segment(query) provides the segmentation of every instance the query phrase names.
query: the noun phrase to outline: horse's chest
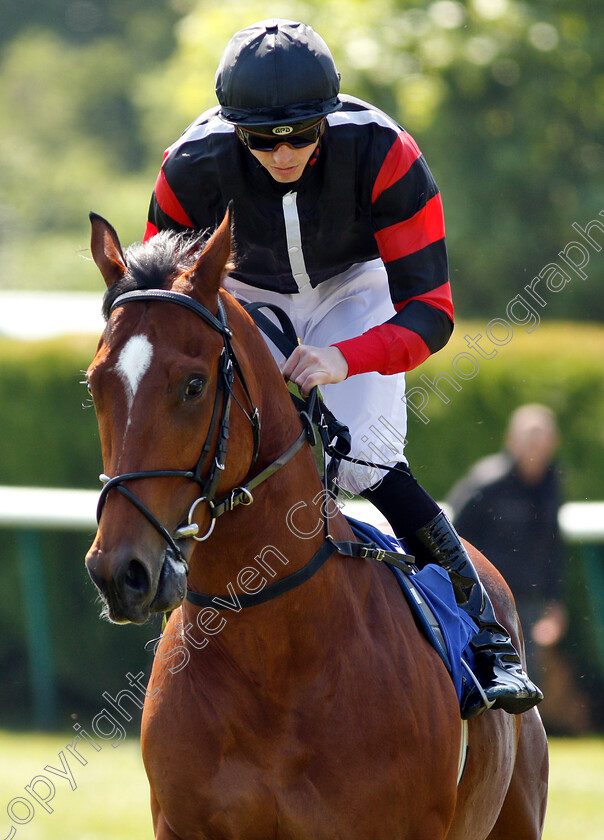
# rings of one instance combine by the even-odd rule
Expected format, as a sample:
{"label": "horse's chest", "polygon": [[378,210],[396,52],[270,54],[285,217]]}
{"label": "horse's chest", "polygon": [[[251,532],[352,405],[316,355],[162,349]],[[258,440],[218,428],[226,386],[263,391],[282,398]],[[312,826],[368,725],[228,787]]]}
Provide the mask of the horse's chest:
{"label": "horse's chest", "polygon": [[242,766],[240,761],[227,762],[219,774],[195,797],[196,801],[188,814],[174,814],[174,822],[170,821],[179,835],[192,825],[199,826],[209,840],[293,840],[333,840],[333,836],[345,836],[350,840],[356,840],[368,835],[359,832],[360,824],[350,821],[352,803],[348,802],[339,780],[341,804],[336,804],[333,790],[317,788],[312,780],[303,776],[287,781],[276,773],[263,768]]}
{"label": "horse's chest", "polygon": [[186,837],[192,825],[201,828],[199,836],[214,840],[330,840],[337,836],[344,836],[349,840],[364,840],[372,835],[376,810],[381,813],[380,824],[386,836],[397,837],[401,827],[414,811],[410,789],[402,784],[400,756],[385,748],[376,754],[367,754],[360,743],[357,753],[350,749],[352,745],[332,743],[324,750],[316,744],[303,747],[276,733],[274,741],[256,740],[254,744],[222,745],[228,754],[219,755],[207,753],[190,776],[186,799],[178,795],[179,774],[175,773],[163,798],[166,818],[178,836]]}
{"label": "horse's chest", "polygon": [[[143,729],[145,762],[151,785],[163,813],[177,836],[227,840],[329,840],[339,836],[354,840],[382,837],[398,839],[422,835],[402,832],[401,825],[418,829],[426,815],[437,811],[437,822],[447,824],[454,803],[457,747],[443,740],[450,728],[448,715],[436,719],[428,705],[412,703],[413,669],[401,669],[384,654],[371,658],[343,645],[326,677],[321,670],[303,683],[298,671],[270,696],[255,690],[250,681],[229,682],[229,673],[217,659],[210,680],[193,692],[181,676],[163,683],[156,699],[147,702]],[[177,744],[180,752],[178,762],[169,761]],[[450,700],[449,684],[442,681],[442,692]],[[426,678],[438,698],[438,690],[429,673]],[[369,669],[376,659],[379,679]],[[376,813],[380,816],[376,835]]]}

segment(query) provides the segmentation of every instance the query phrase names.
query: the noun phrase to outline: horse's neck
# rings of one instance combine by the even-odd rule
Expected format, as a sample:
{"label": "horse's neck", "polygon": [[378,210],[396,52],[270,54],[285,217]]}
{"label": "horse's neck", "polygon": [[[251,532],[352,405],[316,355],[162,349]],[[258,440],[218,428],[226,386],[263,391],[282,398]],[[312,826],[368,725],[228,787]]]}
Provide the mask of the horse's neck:
{"label": "horse's neck", "polygon": [[[325,541],[324,507],[327,502],[310,447],[305,445],[286,466],[282,467],[253,491],[254,501],[250,506],[240,506],[218,518],[211,538],[198,549],[191,565],[189,585],[192,590],[224,597],[234,607],[221,614],[228,618],[229,632],[221,633],[220,643],[239,650],[238,657],[252,665],[253,653],[249,646],[263,645],[263,640],[274,644],[275,626],[281,627],[280,648],[286,643],[297,650],[312,643],[310,636],[327,632],[330,611],[337,603],[343,612],[350,612],[348,603],[339,604],[342,598],[350,597],[350,587],[344,587],[348,594],[343,596],[340,561],[331,557],[314,577],[289,593],[260,606],[238,609],[237,594],[263,588],[306,566]],[[265,410],[262,437],[268,444],[260,446],[258,471],[267,466],[285,451],[302,429],[288,395],[284,394],[287,403],[280,405],[281,412]],[[330,532],[336,540],[351,538],[348,526],[339,514],[330,520]],[[187,620],[195,622],[195,609],[187,605]],[[284,659],[290,655],[283,649]]]}
{"label": "horse's neck", "polygon": [[[264,493],[242,512],[240,526],[225,522],[224,542],[208,559],[214,568],[231,569],[220,583],[203,584],[205,593],[222,596],[228,608],[212,613],[186,604],[183,624],[188,625],[198,644],[204,644],[204,630],[198,632],[200,618],[212,631],[204,649],[189,649],[192,667],[216,683],[218,697],[240,689],[242,681],[248,691],[259,697],[281,697],[285,701],[300,685],[313,684],[329,669],[334,650],[343,636],[351,640],[365,635],[364,605],[369,604],[372,585],[367,568],[361,569],[356,561],[333,554],[315,575],[290,591],[262,604],[248,607],[241,606],[238,595],[248,587],[256,590],[264,588],[305,566],[325,541],[320,498],[291,493],[287,476],[291,471],[284,468],[281,475],[270,480]],[[332,533],[337,540],[349,537],[339,515],[332,523]]]}

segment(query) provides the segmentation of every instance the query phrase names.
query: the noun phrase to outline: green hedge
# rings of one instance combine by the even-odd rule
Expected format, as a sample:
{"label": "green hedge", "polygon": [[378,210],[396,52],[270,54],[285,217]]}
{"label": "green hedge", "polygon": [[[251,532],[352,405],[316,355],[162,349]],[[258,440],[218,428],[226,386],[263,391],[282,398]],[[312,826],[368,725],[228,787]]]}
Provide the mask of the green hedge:
{"label": "green hedge", "polygon": [[[565,495],[568,500],[604,500],[604,327],[566,323],[543,324],[528,334],[516,326],[507,344],[496,347],[486,338],[486,324],[466,323],[458,324],[448,346],[408,376],[409,420],[407,453],[414,471],[433,495],[443,499],[452,486],[475,460],[500,449],[508,418],[514,409],[526,402],[541,402],[554,409],[560,424],[562,443],[559,455],[565,471]],[[479,352],[468,347],[464,336],[474,338],[480,334],[478,345],[484,353],[497,352],[490,358],[480,358]],[[490,329],[498,340],[506,336],[499,325]],[[435,392],[429,383],[436,384],[440,394]]]}
{"label": "green hedge", "polygon": [[[499,448],[509,412],[524,402],[539,400],[553,407],[559,418],[563,436],[561,456],[567,473],[567,499],[604,499],[604,328],[567,324],[543,325],[528,335],[518,328],[513,338],[490,359],[480,359],[479,370],[470,378],[473,361],[463,336],[484,333],[484,325],[459,324],[450,345],[409,376],[409,388],[423,388],[429,398],[423,410],[424,421],[410,410],[408,455],[415,472],[431,494],[442,499],[459,476],[477,459]],[[88,394],[79,382],[96,349],[96,338],[67,338],[43,342],[0,341],[0,484],[22,486],[99,488],[98,475],[102,468],[94,410],[81,408]],[[156,622],[141,628],[111,626],[98,620],[99,604],[82,559],[94,533],[89,534],[43,533],[39,535],[48,595],[54,666],[60,697],[58,725],[69,728],[72,714],[84,719],[103,708],[102,691],[113,693],[125,686],[124,673],[151,666],[143,644],[157,634]],[[0,668],[8,678],[0,682],[0,726],[32,723],[22,586],[18,569],[23,537],[17,531],[1,530],[0,591],[3,595],[0,616]],[[433,379],[442,372],[456,378],[440,383],[445,400],[431,391],[422,375]],[[423,392],[410,390],[415,407]],[[459,377],[452,364],[468,378]]]}
{"label": "green hedge", "polygon": [[98,475],[101,471],[97,424],[86,389],[81,384],[83,373],[93,358],[97,341],[92,338],[71,337],[41,342],[12,341],[3,338],[0,343],[0,484],[27,486],[90,488],[98,487]]}

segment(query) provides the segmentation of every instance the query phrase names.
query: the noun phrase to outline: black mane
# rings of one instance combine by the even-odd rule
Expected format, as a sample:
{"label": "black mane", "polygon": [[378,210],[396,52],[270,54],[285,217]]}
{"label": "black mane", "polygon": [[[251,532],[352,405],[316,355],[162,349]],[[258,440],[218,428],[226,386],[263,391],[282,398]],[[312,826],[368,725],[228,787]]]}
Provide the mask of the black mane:
{"label": "black mane", "polygon": [[108,319],[112,304],[118,296],[126,292],[142,289],[157,289],[164,288],[168,280],[178,273],[193,267],[208,238],[206,233],[177,232],[165,230],[159,233],[145,243],[135,243],[125,250],[124,256],[128,271],[122,279],[108,288],[104,296],[102,310],[104,318]]}

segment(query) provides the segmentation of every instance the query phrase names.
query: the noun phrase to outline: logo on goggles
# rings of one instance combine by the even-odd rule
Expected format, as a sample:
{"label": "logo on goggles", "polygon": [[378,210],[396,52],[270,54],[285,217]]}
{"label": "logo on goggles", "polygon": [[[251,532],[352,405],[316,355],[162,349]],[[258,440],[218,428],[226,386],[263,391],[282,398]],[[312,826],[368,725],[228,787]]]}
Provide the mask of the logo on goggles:
{"label": "logo on goggles", "polygon": [[272,133],[276,135],[287,135],[293,132],[294,130],[292,126],[278,126],[272,129]]}

